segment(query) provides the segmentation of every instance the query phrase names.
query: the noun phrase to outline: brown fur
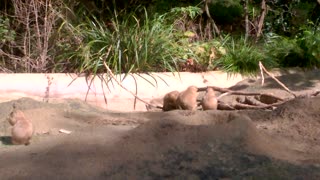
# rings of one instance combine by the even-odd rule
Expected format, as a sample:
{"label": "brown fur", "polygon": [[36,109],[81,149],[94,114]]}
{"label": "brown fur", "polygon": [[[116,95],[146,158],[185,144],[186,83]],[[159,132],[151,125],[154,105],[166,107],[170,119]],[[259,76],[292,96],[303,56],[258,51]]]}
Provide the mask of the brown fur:
{"label": "brown fur", "polygon": [[196,110],[197,106],[197,98],[198,92],[197,94],[198,88],[194,86],[189,86],[186,90],[180,93],[177,100],[177,105],[179,109],[188,110]]}
{"label": "brown fur", "polygon": [[18,110],[14,107],[13,111],[10,114],[8,120],[11,125],[13,125],[11,133],[12,133],[11,140],[12,140],[12,144],[20,144],[29,145],[30,143],[31,138],[33,134],[33,126],[31,121],[25,117],[24,113],[22,111]]}
{"label": "brown fur", "polygon": [[164,96],[163,101],[163,111],[168,111],[173,110],[178,108],[177,106],[177,102],[176,102],[179,95],[179,92],[177,91],[173,91],[168,93]]}
{"label": "brown fur", "polygon": [[202,103],[202,106],[203,110],[216,110],[218,106],[218,102],[214,91],[212,88],[207,88],[206,94],[204,96],[201,103]]}

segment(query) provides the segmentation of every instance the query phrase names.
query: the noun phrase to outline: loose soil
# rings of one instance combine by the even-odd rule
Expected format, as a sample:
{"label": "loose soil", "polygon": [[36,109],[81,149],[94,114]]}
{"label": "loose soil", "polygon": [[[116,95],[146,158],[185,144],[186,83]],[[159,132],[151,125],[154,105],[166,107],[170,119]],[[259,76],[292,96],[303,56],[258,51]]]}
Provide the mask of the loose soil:
{"label": "loose soil", "polygon": [[[320,97],[306,97],[293,99],[273,110],[211,111],[183,111],[179,110],[167,112],[137,112],[127,113],[103,110],[86,104],[78,100],[68,100],[60,104],[54,104],[39,102],[28,98],[24,98],[0,104],[0,179],[148,179],[316,179],[320,179]],[[10,127],[6,119],[12,108],[14,102],[34,124],[36,130],[30,145],[10,145]],[[311,71],[285,75],[278,78],[296,93],[304,94],[320,88],[320,78],[319,71]],[[271,79],[267,78],[263,87],[260,80],[248,78],[231,89],[252,92],[270,92],[283,97],[291,97]],[[238,97],[230,96],[223,100],[231,102]],[[61,129],[71,131],[71,134],[60,133]]]}

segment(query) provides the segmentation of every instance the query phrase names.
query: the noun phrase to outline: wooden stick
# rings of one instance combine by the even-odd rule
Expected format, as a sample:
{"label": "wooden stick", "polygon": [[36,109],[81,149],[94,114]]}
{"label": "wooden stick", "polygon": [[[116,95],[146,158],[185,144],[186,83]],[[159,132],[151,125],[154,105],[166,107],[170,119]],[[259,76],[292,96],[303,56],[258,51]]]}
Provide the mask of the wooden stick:
{"label": "wooden stick", "polygon": [[281,105],[290,100],[293,100],[291,99],[285,101],[281,101],[273,104],[267,105],[258,105],[260,106],[245,104],[237,103],[234,105],[233,106],[234,108],[239,110],[242,109],[263,109],[270,108]]}
{"label": "wooden stick", "polygon": [[262,80],[261,82],[261,86],[265,85],[264,84],[264,75],[262,65],[263,64],[259,62],[259,66]]}
{"label": "wooden stick", "polygon": [[261,62],[262,61],[259,61],[259,65],[267,75],[268,75],[273,79],[281,86],[288,92],[295,97],[297,97],[297,95],[284,85],[284,84],[274,77],[274,75],[273,75],[269,72],[268,72]]}

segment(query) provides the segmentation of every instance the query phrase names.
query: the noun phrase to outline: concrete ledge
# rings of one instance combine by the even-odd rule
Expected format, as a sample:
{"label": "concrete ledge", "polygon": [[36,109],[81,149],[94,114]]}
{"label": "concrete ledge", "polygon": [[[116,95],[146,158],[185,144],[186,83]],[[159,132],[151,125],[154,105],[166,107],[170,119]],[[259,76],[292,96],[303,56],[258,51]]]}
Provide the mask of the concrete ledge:
{"label": "concrete ledge", "polygon": [[[130,111],[145,111],[146,109],[144,103],[137,101],[136,107],[134,110],[134,97],[122,88],[113,80],[106,83],[98,77],[93,78],[78,77],[74,74],[0,74],[0,102],[8,101],[24,97],[30,97],[37,100],[53,102],[53,103],[62,101],[69,98],[77,98],[84,101],[88,92],[86,101],[90,104],[111,110]],[[210,71],[212,72],[196,73],[183,72],[179,73],[164,73],[136,74],[127,76],[122,82],[122,85],[134,93],[137,91],[137,95],[144,100],[148,101],[155,98],[159,98],[170,91],[176,90],[181,91],[192,85],[199,87],[203,87],[212,85],[222,87],[229,87],[244,79],[241,75],[228,76],[228,74],[220,71]],[[123,79],[124,75],[117,75],[117,79]],[[89,90],[89,84],[92,79],[92,83]],[[107,104],[105,103],[104,96],[107,100]]]}

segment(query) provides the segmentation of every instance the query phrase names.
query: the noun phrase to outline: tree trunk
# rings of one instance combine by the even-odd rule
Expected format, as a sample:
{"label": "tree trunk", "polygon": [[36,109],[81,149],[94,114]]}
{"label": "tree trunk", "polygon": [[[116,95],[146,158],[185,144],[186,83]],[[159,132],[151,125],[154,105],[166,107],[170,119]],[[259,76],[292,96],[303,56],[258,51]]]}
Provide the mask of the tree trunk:
{"label": "tree trunk", "polygon": [[261,5],[261,13],[257,29],[256,40],[257,42],[260,37],[262,33],[262,30],[264,22],[265,17],[267,12],[266,1],[264,0],[262,0]]}
{"label": "tree trunk", "polygon": [[249,28],[249,24],[248,11],[248,0],[245,0],[244,6],[245,16],[245,40],[246,42],[249,36],[249,30],[250,32]]}
{"label": "tree trunk", "polygon": [[211,22],[213,27],[214,33],[215,34],[216,33],[220,38],[220,31],[216,25],[215,22],[211,16],[209,11],[208,4],[208,0],[205,0],[205,10],[207,15]]}

